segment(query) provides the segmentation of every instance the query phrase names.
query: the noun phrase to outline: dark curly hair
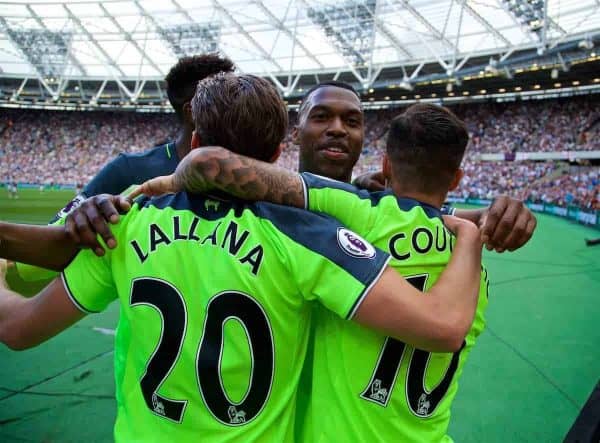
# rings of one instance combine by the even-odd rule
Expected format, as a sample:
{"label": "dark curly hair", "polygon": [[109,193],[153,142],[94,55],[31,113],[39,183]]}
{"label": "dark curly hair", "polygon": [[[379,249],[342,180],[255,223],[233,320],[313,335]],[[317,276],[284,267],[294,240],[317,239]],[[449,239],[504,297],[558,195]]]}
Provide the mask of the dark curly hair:
{"label": "dark curly hair", "polygon": [[235,65],[229,58],[221,56],[217,53],[205,54],[185,57],[181,58],[170,70],[165,79],[167,86],[167,92],[168,98],[179,119],[183,122],[183,105],[191,100],[194,96],[198,82],[207,77],[222,72],[231,72],[235,69]]}

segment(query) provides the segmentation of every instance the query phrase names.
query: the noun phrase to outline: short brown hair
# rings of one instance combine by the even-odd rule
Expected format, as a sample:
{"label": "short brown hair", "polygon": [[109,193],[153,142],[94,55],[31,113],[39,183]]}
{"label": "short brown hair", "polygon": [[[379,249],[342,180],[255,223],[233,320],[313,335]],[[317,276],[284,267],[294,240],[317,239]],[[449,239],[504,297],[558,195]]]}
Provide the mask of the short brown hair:
{"label": "short brown hair", "polygon": [[199,82],[192,104],[192,114],[195,124],[195,129],[200,137],[202,145],[212,145],[221,146],[243,155],[266,161],[271,160],[285,136],[288,123],[288,115],[286,107],[274,86],[266,80],[252,75],[237,75],[229,73],[218,73]]}
{"label": "short brown hair", "polygon": [[183,105],[191,100],[195,93],[198,81],[220,72],[232,72],[235,68],[234,64],[229,58],[221,56],[217,52],[183,57],[178,60],[178,62],[170,70],[165,79],[167,86],[167,96],[179,119],[183,120]]}
{"label": "short brown hair", "polygon": [[465,152],[469,137],[465,124],[448,109],[444,107],[431,104],[416,104],[407,108],[405,112],[393,119],[388,133],[386,149],[394,172],[394,178],[401,183],[404,189],[428,193],[446,192],[452,180],[455,171],[459,168]]}

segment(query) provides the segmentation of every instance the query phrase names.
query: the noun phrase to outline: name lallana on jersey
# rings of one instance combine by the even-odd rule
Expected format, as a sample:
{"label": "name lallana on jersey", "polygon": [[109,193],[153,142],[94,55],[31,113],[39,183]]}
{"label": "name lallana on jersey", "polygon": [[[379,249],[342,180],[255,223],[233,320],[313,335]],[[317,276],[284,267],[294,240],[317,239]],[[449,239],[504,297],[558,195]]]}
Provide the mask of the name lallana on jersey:
{"label": "name lallana on jersey", "polygon": [[159,248],[168,246],[179,241],[190,241],[195,242],[202,246],[208,246],[219,247],[238,259],[241,264],[249,265],[253,275],[258,275],[264,254],[263,246],[257,243],[246,254],[241,254],[242,247],[249,241],[250,231],[244,230],[238,236],[239,226],[235,221],[230,220],[225,228],[222,222],[218,222],[212,232],[204,237],[197,236],[197,229],[201,219],[197,216],[192,219],[188,226],[182,226],[180,216],[173,216],[169,231],[163,230],[156,222],[148,225],[148,241],[141,244],[148,244],[149,248],[145,251],[137,240],[132,240],[130,244],[141,263],[145,262],[152,253],[156,252]]}

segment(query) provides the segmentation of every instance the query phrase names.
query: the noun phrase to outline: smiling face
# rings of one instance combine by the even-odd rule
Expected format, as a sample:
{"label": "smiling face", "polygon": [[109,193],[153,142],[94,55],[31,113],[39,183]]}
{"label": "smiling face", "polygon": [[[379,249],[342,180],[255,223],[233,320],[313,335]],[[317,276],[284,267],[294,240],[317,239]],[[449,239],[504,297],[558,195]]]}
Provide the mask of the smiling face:
{"label": "smiling face", "polygon": [[359,98],[351,91],[337,86],[324,86],[314,91],[308,98],[301,108],[298,123],[292,133],[294,143],[300,146],[300,172],[306,171],[334,179],[347,182],[351,180],[352,170],[358,159],[362,150],[364,135],[364,117]]}

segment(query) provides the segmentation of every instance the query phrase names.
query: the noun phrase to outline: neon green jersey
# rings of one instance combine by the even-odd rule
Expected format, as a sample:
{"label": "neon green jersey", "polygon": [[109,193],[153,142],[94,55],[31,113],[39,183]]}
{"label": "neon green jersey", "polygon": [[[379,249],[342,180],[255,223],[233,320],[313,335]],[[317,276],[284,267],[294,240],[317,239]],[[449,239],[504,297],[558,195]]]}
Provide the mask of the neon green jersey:
{"label": "neon green jersey", "polygon": [[63,274],[65,285],[75,304],[87,312],[99,312],[117,297],[121,305],[115,352],[116,393],[118,409],[114,435],[117,441],[292,442],[297,386],[306,351],[312,301],[317,301],[343,318],[351,317],[368,289],[383,271],[389,256],[363,241],[348,244],[340,235],[347,231],[336,219],[296,209],[263,203],[247,204],[180,193],[137,203],[113,230],[119,246],[100,259],[87,250],[81,252]]}
{"label": "neon green jersey", "polygon": [[[453,353],[430,353],[417,349],[353,323],[340,321],[322,309],[316,308],[314,354],[311,394],[304,428],[299,432],[305,442],[431,442],[452,441],[446,434],[450,417],[450,408],[457,391],[459,378],[468,355],[484,326],[484,313],[487,303],[487,272],[483,270],[476,318],[460,352]],[[348,185],[305,173],[303,177],[306,185],[308,207],[334,216],[376,246],[391,253],[391,265],[421,291],[434,285],[450,258],[454,239],[444,226],[439,210],[411,199],[396,198],[390,191],[371,194]],[[304,411],[298,411],[300,418]]]}

